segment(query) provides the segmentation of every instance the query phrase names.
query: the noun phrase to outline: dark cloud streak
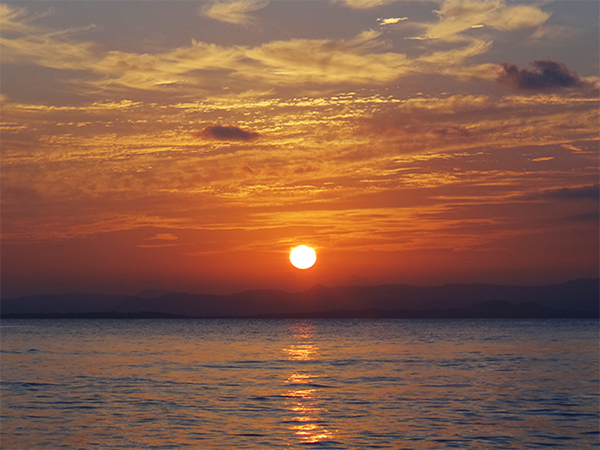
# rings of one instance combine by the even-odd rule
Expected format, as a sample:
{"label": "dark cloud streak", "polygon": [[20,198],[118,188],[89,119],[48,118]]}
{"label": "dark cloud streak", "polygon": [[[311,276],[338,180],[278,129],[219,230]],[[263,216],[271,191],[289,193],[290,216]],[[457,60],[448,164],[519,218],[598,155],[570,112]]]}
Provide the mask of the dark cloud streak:
{"label": "dark cloud streak", "polygon": [[566,88],[582,88],[593,87],[593,85],[585,80],[581,79],[577,73],[570,71],[564,63],[550,60],[536,60],[531,63],[535,70],[522,69],[517,64],[503,63],[501,64],[503,71],[496,80],[499,82],[517,89],[530,90],[550,90]]}
{"label": "dark cloud streak", "polygon": [[600,200],[600,186],[597,184],[594,185],[584,186],[576,188],[564,188],[546,191],[545,196],[548,197],[561,200],[584,200],[588,199],[595,200]]}
{"label": "dark cloud streak", "polygon": [[256,139],[261,136],[258,133],[244,130],[239,127],[215,125],[204,128],[202,131],[194,133],[195,136],[204,138],[228,141],[250,141]]}

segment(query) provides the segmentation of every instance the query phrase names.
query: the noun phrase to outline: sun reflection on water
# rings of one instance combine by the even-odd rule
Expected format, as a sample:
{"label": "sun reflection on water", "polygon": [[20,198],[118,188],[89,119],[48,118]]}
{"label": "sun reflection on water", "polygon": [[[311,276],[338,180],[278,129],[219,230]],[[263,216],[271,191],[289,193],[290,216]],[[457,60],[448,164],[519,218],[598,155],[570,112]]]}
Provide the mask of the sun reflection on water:
{"label": "sun reflection on water", "polygon": [[[283,395],[289,399],[288,408],[294,415],[289,422],[291,431],[304,443],[317,443],[333,439],[333,433],[325,427],[327,410],[319,406],[320,400],[320,389],[315,386],[315,381],[319,376],[308,371],[297,370],[289,375],[286,382],[291,388]],[[309,361],[315,359],[319,351],[318,347],[313,343],[314,325],[309,323],[295,323],[291,330],[296,342],[283,350],[291,361]]]}
{"label": "sun reflection on water", "polygon": [[283,350],[288,354],[290,359],[295,360],[311,360],[316,353],[317,349],[314,345],[310,344],[301,344],[297,345],[293,345],[288,348]]}

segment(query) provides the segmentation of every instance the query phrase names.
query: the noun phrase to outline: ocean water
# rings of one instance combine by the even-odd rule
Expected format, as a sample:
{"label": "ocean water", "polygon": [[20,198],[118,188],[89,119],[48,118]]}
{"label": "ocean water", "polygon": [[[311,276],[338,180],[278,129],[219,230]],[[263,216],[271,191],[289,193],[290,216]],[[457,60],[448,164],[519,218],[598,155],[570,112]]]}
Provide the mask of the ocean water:
{"label": "ocean water", "polygon": [[538,448],[595,449],[599,446],[599,332],[597,320],[4,320],[1,324],[1,445],[3,449],[264,449],[293,448],[360,449],[533,449]]}

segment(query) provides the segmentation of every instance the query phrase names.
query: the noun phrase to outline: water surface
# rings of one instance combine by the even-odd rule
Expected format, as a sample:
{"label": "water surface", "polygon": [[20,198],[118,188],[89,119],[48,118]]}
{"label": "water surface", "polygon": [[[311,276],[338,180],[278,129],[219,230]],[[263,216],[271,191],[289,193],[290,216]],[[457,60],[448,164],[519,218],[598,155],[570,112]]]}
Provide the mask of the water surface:
{"label": "water surface", "polygon": [[2,325],[2,438],[2,449],[162,449],[177,448],[204,449],[325,448],[352,449],[380,448],[403,449],[458,448],[462,449],[599,448],[598,320],[3,320]]}

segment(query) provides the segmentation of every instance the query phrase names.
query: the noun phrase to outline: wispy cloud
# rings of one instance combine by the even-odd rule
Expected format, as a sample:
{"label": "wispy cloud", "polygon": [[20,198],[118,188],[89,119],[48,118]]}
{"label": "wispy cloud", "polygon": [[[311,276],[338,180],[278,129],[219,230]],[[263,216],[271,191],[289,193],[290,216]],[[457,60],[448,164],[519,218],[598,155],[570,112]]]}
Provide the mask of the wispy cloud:
{"label": "wispy cloud", "polygon": [[559,42],[563,42],[571,38],[577,34],[577,30],[569,26],[561,25],[552,25],[544,24],[539,26],[531,36],[534,41],[545,42],[552,41]]}
{"label": "wispy cloud", "polygon": [[469,40],[463,33],[468,30],[487,26],[499,30],[515,30],[535,27],[543,23],[549,18],[550,14],[543,11],[535,5],[515,5],[507,4],[501,0],[446,0],[437,12],[439,19],[437,23],[429,25],[425,25],[426,29],[425,38],[448,41]]}
{"label": "wispy cloud", "polygon": [[244,75],[267,80],[276,83],[300,83],[304,82],[325,83],[338,83],[342,82],[359,83],[391,81],[411,71],[411,64],[406,55],[395,53],[377,53],[373,51],[382,47],[384,43],[378,39],[381,34],[371,30],[349,40],[314,40],[298,39],[286,41],[274,41],[246,51],[245,55],[260,64],[255,67],[245,70]]}
{"label": "wispy cloud", "polygon": [[152,237],[146,239],[149,240],[164,240],[169,241],[178,239],[178,237],[170,233],[159,233]]}
{"label": "wispy cloud", "polygon": [[96,60],[93,50],[93,44],[72,42],[63,37],[54,37],[51,33],[45,34],[28,34],[23,37],[12,39],[1,37],[0,41],[3,63],[11,63],[15,62],[33,64],[56,69],[87,70],[91,69]]}
{"label": "wispy cloud", "polygon": [[398,0],[333,0],[339,2],[350,8],[355,9],[369,9],[389,4],[395,3]]}
{"label": "wispy cloud", "polygon": [[34,64],[57,69],[77,69],[95,74],[99,78],[86,80],[87,87],[102,90],[121,88],[156,90],[182,90],[199,89],[213,76],[217,83],[224,72],[234,74],[238,80],[259,80],[267,84],[284,85],[307,82],[322,83],[346,82],[359,83],[391,81],[409,71],[409,62],[405,55],[394,53],[379,53],[384,44],[379,38],[380,33],[373,31],[364,32],[349,40],[319,40],[297,39],[285,41],[273,41],[254,48],[237,46],[227,47],[194,41],[188,46],[157,54],[114,51],[103,53],[90,42],[74,42],[68,37],[49,33],[33,27],[30,32],[18,38],[1,38],[3,61]]}
{"label": "wispy cloud", "polygon": [[268,3],[267,1],[262,1],[244,0],[242,1],[219,1],[203,6],[200,10],[201,15],[212,19],[227,23],[247,26],[253,24],[256,20],[249,14],[266,7]]}
{"label": "wispy cloud", "polygon": [[467,60],[476,56],[486,53],[492,45],[492,41],[476,40],[472,40],[468,45],[463,47],[449,50],[436,52],[422,56],[416,59],[417,62],[429,64],[436,71],[440,72],[447,71],[449,67],[452,67],[461,65]]}
{"label": "wispy cloud", "polygon": [[206,43],[193,41],[190,46],[178,48],[168,52],[153,55],[111,51],[92,65],[90,69],[94,72],[105,77],[89,83],[99,87],[118,86],[141,89],[162,89],[172,87],[189,87],[198,84],[199,79],[189,73],[194,71],[214,69],[231,70],[235,67],[241,56],[240,50],[235,48],[228,48]]}
{"label": "wispy cloud", "polygon": [[0,27],[3,32],[10,33],[22,33],[20,34],[28,33],[36,29],[36,27],[30,23],[50,13],[48,11],[42,14],[34,15],[29,14],[25,8],[18,8],[4,4],[0,4]]}
{"label": "wispy cloud", "polygon": [[[79,86],[86,86],[89,92],[131,89],[161,91],[189,95],[221,84],[224,75],[232,86],[240,85],[240,90],[259,89],[304,84],[327,86],[336,83],[362,84],[391,82],[411,74],[422,73],[442,74],[463,79],[497,80],[501,68],[493,64],[469,65],[468,60],[488,52],[493,43],[491,39],[482,39],[464,35],[464,31],[480,24],[508,30],[531,26],[544,21],[549,15],[533,6],[507,5],[500,1],[481,2],[474,1],[459,2],[447,0],[438,12],[440,19],[436,24],[414,24],[425,31],[421,37],[426,41],[445,40],[459,45],[428,53],[429,45],[424,45],[420,54],[409,57],[405,54],[391,51],[381,32],[371,30],[363,32],[350,39],[304,39],[274,40],[254,47],[226,46],[194,41],[189,45],[158,53],[137,53],[114,50],[106,52],[90,42],[79,42],[73,39],[70,33],[50,31],[32,25],[21,10],[6,8],[6,20],[18,36],[1,37],[3,62],[28,63],[58,69],[76,69],[91,74]],[[233,23],[249,23],[248,13],[265,7],[265,2],[234,2],[211,3],[203,8],[204,13],[226,19]],[[390,25],[404,21],[404,17],[380,19],[381,25]],[[511,15],[518,12],[526,15],[516,19]]]}

